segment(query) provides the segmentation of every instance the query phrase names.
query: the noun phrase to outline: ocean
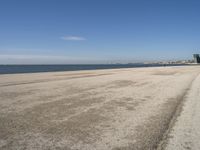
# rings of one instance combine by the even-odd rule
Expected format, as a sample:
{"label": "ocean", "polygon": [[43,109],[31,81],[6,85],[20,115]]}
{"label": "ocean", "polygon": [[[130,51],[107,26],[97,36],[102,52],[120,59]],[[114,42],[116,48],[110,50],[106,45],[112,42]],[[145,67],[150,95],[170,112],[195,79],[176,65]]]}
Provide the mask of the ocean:
{"label": "ocean", "polygon": [[165,65],[157,64],[147,64],[137,63],[135,64],[88,64],[68,65],[0,65],[0,74],[6,74],[25,73],[29,73],[46,72],[65,71],[72,71],[85,70],[89,70],[106,69],[112,69],[125,68],[129,68],[146,67],[150,67],[169,66],[180,66],[184,64],[169,64]]}

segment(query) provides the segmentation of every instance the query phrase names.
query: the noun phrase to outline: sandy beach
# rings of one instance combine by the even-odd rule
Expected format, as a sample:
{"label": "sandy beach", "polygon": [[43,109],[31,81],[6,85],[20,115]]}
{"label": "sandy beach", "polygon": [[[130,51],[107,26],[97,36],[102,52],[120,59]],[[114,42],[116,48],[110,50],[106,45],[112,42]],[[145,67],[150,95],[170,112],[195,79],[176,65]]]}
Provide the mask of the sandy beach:
{"label": "sandy beach", "polygon": [[[197,102],[199,99],[199,94],[200,66],[180,66],[178,67],[163,67],[141,68],[118,69],[83,71],[40,73],[16,74],[0,75],[0,150],[25,150],[36,150],[38,149],[49,150],[59,149],[68,150],[142,150],[157,149],[159,144],[161,149],[174,149],[173,145],[177,146],[182,140],[185,129],[190,133],[190,129],[193,128],[192,133],[199,131],[195,124],[191,124],[191,120],[199,123],[198,119],[191,119],[192,113],[188,113],[191,109],[195,107],[195,112],[199,111],[197,106],[200,106]],[[172,135],[178,141],[170,140],[168,134]],[[185,126],[188,128],[181,128],[185,119],[187,117]],[[190,139],[200,137],[193,134]],[[185,148],[189,147],[191,143],[187,143],[187,138]],[[197,114],[195,118],[199,118]]]}

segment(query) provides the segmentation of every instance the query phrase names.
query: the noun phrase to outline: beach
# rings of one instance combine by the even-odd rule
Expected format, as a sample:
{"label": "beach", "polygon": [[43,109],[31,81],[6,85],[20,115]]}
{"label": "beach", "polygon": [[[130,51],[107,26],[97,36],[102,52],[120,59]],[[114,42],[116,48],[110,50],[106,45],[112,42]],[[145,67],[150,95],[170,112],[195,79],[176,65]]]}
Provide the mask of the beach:
{"label": "beach", "polygon": [[[175,67],[156,67],[115,69],[82,71],[54,72],[0,75],[0,150],[8,150],[23,149],[34,150],[41,149],[48,150],[60,149],[67,150],[130,150],[135,149],[139,150],[150,149],[172,149],[173,145],[177,146],[182,140],[173,141],[174,134],[178,136],[176,139],[185,138],[182,136],[185,130],[178,130],[183,126],[184,118],[190,118],[194,113],[187,113],[195,106],[199,106],[198,101],[199,97],[198,93],[200,85],[197,84],[200,79],[200,66],[177,66]],[[188,119],[187,131],[193,128],[192,132],[199,132],[195,124],[190,125],[191,119]],[[187,144],[187,138],[185,148],[191,147],[191,142]],[[189,140],[198,138],[200,136],[193,136]],[[196,107],[194,112],[198,113],[198,107]]]}

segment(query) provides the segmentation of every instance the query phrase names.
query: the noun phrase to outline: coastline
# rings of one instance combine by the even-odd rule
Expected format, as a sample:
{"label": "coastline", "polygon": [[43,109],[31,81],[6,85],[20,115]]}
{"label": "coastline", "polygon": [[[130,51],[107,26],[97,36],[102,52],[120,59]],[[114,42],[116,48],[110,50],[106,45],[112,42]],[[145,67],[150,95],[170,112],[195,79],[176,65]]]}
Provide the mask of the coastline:
{"label": "coastline", "polygon": [[148,63],[132,63],[128,64],[67,64],[51,64],[47,65],[43,64],[39,65],[33,65],[29,64],[25,65],[16,65],[18,64],[12,65],[0,65],[0,75],[3,74],[10,74],[27,73],[36,73],[49,72],[53,72],[72,71],[91,70],[95,70],[114,69],[133,68],[140,68],[153,67],[157,67],[176,66],[181,66],[194,65],[192,64],[170,64]]}
{"label": "coastline", "polygon": [[136,68],[81,71],[35,73],[21,74],[7,74],[1,75],[0,82],[0,149],[56,149],[75,149],[90,150],[94,149],[98,150],[107,149],[155,149],[166,131],[177,107],[182,103],[183,97],[195,78],[200,74],[200,66],[179,66],[175,67],[158,67]]}

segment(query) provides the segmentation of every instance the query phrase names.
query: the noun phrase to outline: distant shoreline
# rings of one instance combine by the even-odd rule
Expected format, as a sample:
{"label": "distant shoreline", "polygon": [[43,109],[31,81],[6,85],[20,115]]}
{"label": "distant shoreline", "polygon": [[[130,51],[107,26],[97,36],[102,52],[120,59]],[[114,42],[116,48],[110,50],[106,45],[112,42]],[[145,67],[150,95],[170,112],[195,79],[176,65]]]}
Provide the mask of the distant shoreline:
{"label": "distant shoreline", "polygon": [[126,68],[130,68],[149,67],[153,67],[172,66],[187,66],[191,64],[150,64],[136,63],[134,64],[72,64],[68,65],[64,64],[46,65],[45,64],[39,65],[28,65],[30,64],[24,65],[0,65],[0,74],[8,74],[27,73],[33,73],[46,72],[50,72],[69,71],[74,71],[87,70],[91,70],[110,69],[115,69]]}

